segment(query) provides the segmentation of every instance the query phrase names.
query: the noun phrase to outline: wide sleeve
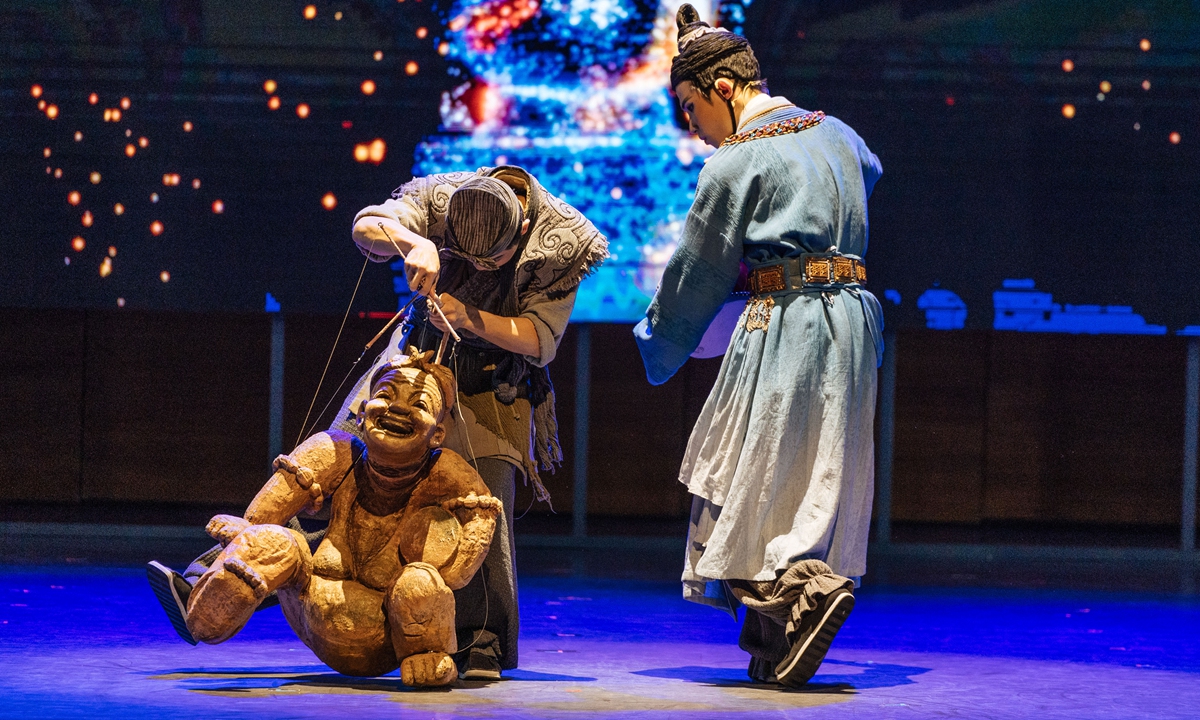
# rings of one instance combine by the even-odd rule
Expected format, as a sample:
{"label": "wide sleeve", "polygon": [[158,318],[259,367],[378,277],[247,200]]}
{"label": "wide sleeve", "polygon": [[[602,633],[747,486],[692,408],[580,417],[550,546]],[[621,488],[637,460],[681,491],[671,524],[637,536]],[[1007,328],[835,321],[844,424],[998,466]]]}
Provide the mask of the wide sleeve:
{"label": "wide sleeve", "polygon": [[[392,198],[379,205],[370,205],[359,211],[354,218],[353,226],[357,226],[358,222],[365,217],[379,217],[395,221],[409,230],[423,237],[428,237],[429,209],[428,193],[430,182],[429,178],[418,177],[397,189]],[[392,256],[385,256],[371,252],[368,248],[358,245],[361,252],[373,261],[382,262],[389,260]]]}
{"label": "wide sleeve", "polygon": [[635,326],[634,335],[643,359],[649,383],[663,384],[674,375],[698,346],[706,330],[734,288],[738,277],[749,207],[753,207],[757,178],[743,170],[737,173],[728,162],[721,164],[743,177],[743,184],[735,183],[715,164],[716,155],[700,175],[695,200],[686,219],[679,245],[666,267],[659,287],[646,312],[646,317]]}

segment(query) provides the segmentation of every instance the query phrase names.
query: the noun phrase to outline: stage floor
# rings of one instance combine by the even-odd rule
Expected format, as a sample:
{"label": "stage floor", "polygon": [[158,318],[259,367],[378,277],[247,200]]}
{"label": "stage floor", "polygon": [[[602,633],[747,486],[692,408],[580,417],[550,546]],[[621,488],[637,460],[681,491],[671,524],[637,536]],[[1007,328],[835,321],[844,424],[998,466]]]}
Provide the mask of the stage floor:
{"label": "stage floor", "polygon": [[175,636],[138,569],[62,566],[0,566],[0,718],[328,718],[332,717],[545,718],[581,717],[926,718],[1196,718],[1200,711],[1200,601],[1193,597],[1105,592],[863,587],[855,609],[814,681],[800,692],[749,683],[744,673],[747,656],[736,647],[737,625],[722,613],[681,601],[677,583],[527,575],[521,579],[522,619],[521,668],[495,683],[464,682],[449,690],[419,691],[403,688],[396,675],[370,679],[342,677],[322,665],[291,633],[277,607],[258,613],[239,636],[220,646],[190,647]]}

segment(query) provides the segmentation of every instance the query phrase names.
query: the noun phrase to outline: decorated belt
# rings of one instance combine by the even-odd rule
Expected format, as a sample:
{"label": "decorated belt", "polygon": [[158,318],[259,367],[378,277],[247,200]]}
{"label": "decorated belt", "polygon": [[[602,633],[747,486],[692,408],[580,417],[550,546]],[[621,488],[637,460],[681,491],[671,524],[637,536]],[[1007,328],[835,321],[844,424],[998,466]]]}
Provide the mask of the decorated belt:
{"label": "decorated belt", "polygon": [[809,253],[753,267],[749,275],[749,290],[754,295],[807,288],[832,289],[865,285],[867,278],[865,266],[860,258],[835,252],[822,253]]}

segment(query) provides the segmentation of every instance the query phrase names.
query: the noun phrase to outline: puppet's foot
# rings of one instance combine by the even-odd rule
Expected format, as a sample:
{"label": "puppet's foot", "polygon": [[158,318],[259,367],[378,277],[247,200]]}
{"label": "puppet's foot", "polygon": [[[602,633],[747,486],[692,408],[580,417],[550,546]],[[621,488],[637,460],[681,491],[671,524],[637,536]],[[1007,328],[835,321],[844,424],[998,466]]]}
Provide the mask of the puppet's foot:
{"label": "puppet's foot", "polygon": [[229,572],[244,582],[253,594],[257,601],[260,602],[269,594],[270,590],[264,578],[248,564],[239,558],[233,557],[224,560],[223,566]]}
{"label": "puppet's foot", "polygon": [[400,666],[402,682],[407,685],[417,687],[431,687],[448,685],[456,680],[458,676],[455,664],[448,654],[441,652],[429,652],[410,656],[403,659]]}
{"label": "puppet's foot", "polygon": [[[227,558],[220,566],[212,569],[201,578],[193,589],[188,601],[187,628],[196,640],[210,644],[223,642],[233,636],[248,620],[263,598],[263,594],[252,584],[244,579],[243,574],[252,578],[257,575],[242,562]],[[262,590],[266,585],[259,585]]]}

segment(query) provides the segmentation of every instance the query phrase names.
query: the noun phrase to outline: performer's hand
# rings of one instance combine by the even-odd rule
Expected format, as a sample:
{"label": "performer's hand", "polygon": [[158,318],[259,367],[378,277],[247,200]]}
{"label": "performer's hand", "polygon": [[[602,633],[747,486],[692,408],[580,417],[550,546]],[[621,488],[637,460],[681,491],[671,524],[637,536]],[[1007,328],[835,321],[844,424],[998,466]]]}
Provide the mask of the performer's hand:
{"label": "performer's hand", "polygon": [[251,523],[243,518],[230,515],[220,514],[213,517],[206,526],[206,532],[214,539],[219,541],[222,545],[226,545],[230,542],[240,533],[249,527]]}
{"label": "performer's hand", "polygon": [[440,271],[440,260],[436,246],[432,242],[422,238],[422,242],[414,244],[405,260],[405,272],[410,290],[424,296],[428,296],[435,293],[436,285]]}
{"label": "performer's hand", "polygon": [[[463,327],[467,321],[467,306],[448,293],[443,293],[427,300],[426,303],[437,302],[450,325],[456,330]],[[429,308],[428,316],[437,329],[445,333],[448,329],[442,318],[433,308]]]}

